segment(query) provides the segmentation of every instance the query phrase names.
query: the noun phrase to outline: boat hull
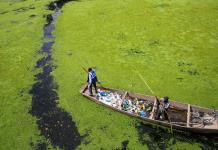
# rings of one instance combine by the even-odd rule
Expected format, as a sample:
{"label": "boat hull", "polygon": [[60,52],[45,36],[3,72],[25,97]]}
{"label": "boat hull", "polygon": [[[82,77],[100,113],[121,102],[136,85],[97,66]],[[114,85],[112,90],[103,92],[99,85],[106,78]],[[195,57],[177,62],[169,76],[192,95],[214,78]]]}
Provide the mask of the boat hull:
{"label": "boat hull", "polygon": [[[144,118],[139,116],[132,113],[130,113],[121,109],[116,108],[106,104],[100,101],[95,97],[94,96],[90,96],[86,91],[88,89],[87,86],[83,86],[80,91],[80,92],[83,96],[96,103],[111,109],[113,110],[129,116],[132,117],[136,118],[146,123],[149,123],[154,124],[168,128],[171,128],[173,130],[183,131],[186,132],[190,132],[204,134],[214,134],[218,135],[218,128],[213,129],[209,128],[200,128],[184,126],[179,125],[175,124],[170,124],[169,122],[152,119],[148,118]],[[121,93],[125,93],[125,91],[109,88],[103,88],[108,90],[119,91]],[[130,94],[137,95],[137,97],[146,97],[146,96],[139,94],[134,93],[130,93]],[[209,110],[210,109],[204,108],[201,109]],[[218,114],[218,111],[215,112]],[[175,101],[174,103],[176,103]],[[199,108],[201,108],[200,106]]]}

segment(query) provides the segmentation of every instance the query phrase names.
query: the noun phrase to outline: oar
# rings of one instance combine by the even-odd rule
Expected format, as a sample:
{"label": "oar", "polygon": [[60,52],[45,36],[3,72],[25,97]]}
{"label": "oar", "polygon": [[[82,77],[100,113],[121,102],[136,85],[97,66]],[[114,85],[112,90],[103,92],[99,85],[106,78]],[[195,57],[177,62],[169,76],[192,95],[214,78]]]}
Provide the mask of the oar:
{"label": "oar", "polygon": [[[152,94],[154,94],[153,90],[151,88],[143,77],[140,73],[140,72],[135,70],[135,72],[136,72],[143,82],[148,88]],[[172,126],[171,122],[170,117],[166,110],[165,111],[167,115],[168,119],[168,120],[170,124],[171,128],[171,133],[173,133]],[[160,102],[157,97],[158,96],[155,96],[159,104],[160,104]]]}
{"label": "oar", "polygon": [[86,67],[82,67],[83,70],[87,73],[89,72],[84,68]]}
{"label": "oar", "polygon": [[[80,66],[82,69],[83,70],[87,73],[88,73],[88,71],[84,66],[85,63],[83,62],[86,61],[88,65],[89,64],[91,64],[87,62],[89,61],[85,60],[83,61],[81,61],[79,62]],[[98,81],[97,83],[102,87],[103,87],[102,82]],[[80,58],[82,57],[76,56],[79,57],[80,60],[84,60]],[[95,67],[90,67],[93,68],[97,68]],[[81,62],[82,62],[82,63],[81,64]]]}
{"label": "oar", "polygon": [[171,130],[171,133],[173,133],[171,120],[169,115],[167,111],[165,109],[164,111],[167,115],[169,123],[170,123],[171,128],[170,132]]}
{"label": "oar", "polygon": [[153,90],[151,88],[143,77],[139,71],[135,71],[140,78],[143,82],[148,88],[151,93],[154,94]]}

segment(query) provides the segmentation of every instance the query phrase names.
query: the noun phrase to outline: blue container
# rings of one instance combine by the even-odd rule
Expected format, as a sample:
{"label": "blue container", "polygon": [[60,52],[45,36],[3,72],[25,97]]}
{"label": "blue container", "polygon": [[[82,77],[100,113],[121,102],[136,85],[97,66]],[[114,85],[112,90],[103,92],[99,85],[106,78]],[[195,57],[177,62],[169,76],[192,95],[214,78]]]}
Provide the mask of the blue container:
{"label": "blue container", "polygon": [[147,117],[147,113],[143,111],[140,111],[140,117],[142,117],[146,118]]}

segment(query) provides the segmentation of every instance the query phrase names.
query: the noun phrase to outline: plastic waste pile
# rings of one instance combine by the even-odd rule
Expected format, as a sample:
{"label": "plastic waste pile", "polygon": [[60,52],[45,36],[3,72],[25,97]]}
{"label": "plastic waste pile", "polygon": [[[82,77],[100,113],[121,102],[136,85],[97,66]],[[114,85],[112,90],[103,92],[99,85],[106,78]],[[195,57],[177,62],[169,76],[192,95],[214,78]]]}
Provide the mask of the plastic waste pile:
{"label": "plastic waste pile", "polygon": [[140,116],[146,118],[147,116],[148,118],[153,106],[153,104],[151,102],[143,100],[134,100],[128,97],[123,100],[122,101],[121,95],[116,92],[112,93],[114,92],[107,90],[98,89],[98,92],[97,99],[102,102],[106,104],[116,108],[121,109],[128,112],[128,113],[132,113]]}
{"label": "plastic waste pile", "polygon": [[[143,100],[137,100],[139,99],[135,100],[125,99],[123,102],[123,108],[124,110],[130,112],[128,113],[132,113],[140,116],[145,118],[148,117],[149,117],[149,115],[152,109],[153,104],[151,102]],[[126,104],[127,103],[129,104]]]}
{"label": "plastic waste pile", "polygon": [[118,108],[120,108],[122,100],[121,97],[121,95],[115,92],[114,93],[108,90],[104,90],[98,89],[98,94],[97,96],[98,100],[104,103],[112,106]]}

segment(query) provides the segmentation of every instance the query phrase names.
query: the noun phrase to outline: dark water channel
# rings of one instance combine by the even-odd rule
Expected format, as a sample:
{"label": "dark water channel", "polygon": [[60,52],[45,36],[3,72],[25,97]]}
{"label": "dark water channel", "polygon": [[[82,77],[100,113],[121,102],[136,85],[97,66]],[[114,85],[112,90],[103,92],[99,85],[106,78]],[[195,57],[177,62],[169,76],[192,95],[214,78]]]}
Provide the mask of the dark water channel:
{"label": "dark water channel", "polygon": [[[56,67],[52,63],[52,47],[55,41],[55,38],[52,32],[55,30],[55,24],[57,19],[61,12],[61,8],[65,3],[70,2],[65,0],[60,0],[52,3],[48,5],[48,9],[54,10],[54,13],[47,15],[47,22],[44,26],[44,38],[43,36],[44,42],[39,52],[42,54],[46,54],[46,56],[36,62],[36,68],[41,68],[43,71],[35,75],[35,81],[30,92],[32,96],[32,106],[30,111],[29,111],[32,115],[37,117],[37,124],[41,134],[50,141],[53,146],[68,150],[73,149],[80,145],[83,137],[79,133],[75,123],[70,115],[63,109],[58,106],[58,102],[59,98],[57,92],[58,87],[54,80],[54,79],[51,73]],[[47,149],[47,143],[38,143],[35,149]]]}

